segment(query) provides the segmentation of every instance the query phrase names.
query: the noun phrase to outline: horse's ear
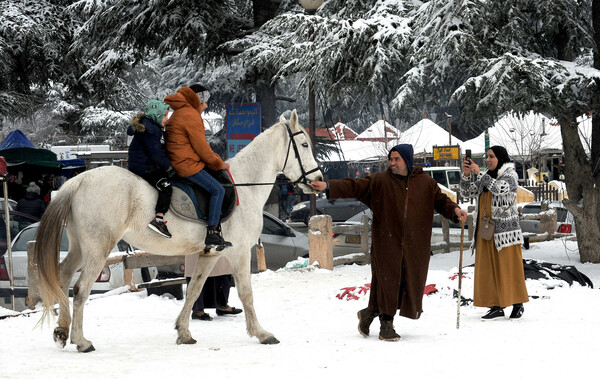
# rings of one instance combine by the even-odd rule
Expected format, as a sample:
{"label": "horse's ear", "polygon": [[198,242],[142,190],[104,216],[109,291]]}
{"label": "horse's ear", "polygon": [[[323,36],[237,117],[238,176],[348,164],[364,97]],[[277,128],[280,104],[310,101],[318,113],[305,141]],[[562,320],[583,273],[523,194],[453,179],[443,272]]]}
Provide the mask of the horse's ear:
{"label": "horse's ear", "polygon": [[279,120],[279,122],[284,123],[287,121],[284,116],[285,115],[281,114]]}
{"label": "horse's ear", "polygon": [[295,129],[298,123],[298,116],[295,108],[294,110],[292,110],[290,118],[290,127],[293,129]]}

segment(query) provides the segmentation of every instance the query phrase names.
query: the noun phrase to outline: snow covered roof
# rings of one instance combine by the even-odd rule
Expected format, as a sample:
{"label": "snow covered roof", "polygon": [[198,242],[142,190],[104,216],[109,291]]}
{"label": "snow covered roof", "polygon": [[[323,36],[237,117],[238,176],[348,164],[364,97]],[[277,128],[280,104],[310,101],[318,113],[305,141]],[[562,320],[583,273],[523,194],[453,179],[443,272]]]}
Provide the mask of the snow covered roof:
{"label": "snow covered roof", "polygon": [[336,141],[353,140],[357,137],[358,134],[348,126],[340,122],[339,122],[332,127],[325,129],[316,129],[316,136],[321,137],[327,138],[327,139]]}
{"label": "snow covered roof", "polygon": [[343,140],[338,142],[338,147],[342,150],[338,153],[331,153],[329,157],[324,161],[357,161],[375,159],[387,156],[388,148],[384,142],[374,141]]}
{"label": "snow covered roof", "polygon": [[[432,121],[426,118],[424,118],[402,133],[400,138],[399,143],[405,143],[412,144],[414,149],[415,154],[424,152],[431,153],[433,152],[433,146],[448,146],[449,142],[449,138],[448,131],[438,125]],[[452,135],[451,142],[452,145],[461,145],[463,142]]]}
{"label": "snow covered roof", "polygon": [[[519,117],[514,115],[507,115],[496,122],[492,127],[488,128],[490,144],[490,146],[498,145],[505,146],[510,156],[519,156],[528,155],[540,150],[562,150],[562,139],[560,127],[555,121],[538,114],[530,113],[523,117]],[[591,117],[586,115],[579,118],[579,130],[582,141],[587,153],[590,153],[591,141]],[[465,149],[471,149],[474,155],[479,154],[483,155],[485,152],[485,131],[477,137],[464,142],[461,146],[464,152]]]}
{"label": "snow covered roof", "polygon": [[401,134],[401,132],[389,123],[383,120],[379,120],[368,128],[363,132],[356,137],[357,140],[370,141],[386,141],[398,140]]}

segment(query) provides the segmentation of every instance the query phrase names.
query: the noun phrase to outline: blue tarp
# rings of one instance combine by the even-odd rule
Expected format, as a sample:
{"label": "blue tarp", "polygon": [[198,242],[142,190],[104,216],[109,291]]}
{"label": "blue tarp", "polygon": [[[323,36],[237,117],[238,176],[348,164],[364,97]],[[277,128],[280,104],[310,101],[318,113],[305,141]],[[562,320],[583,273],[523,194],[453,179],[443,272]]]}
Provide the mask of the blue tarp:
{"label": "blue tarp", "polygon": [[0,147],[0,149],[19,148],[24,147],[35,148],[31,141],[19,130],[15,130],[10,133],[6,138]]}
{"label": "blue tarp", "polygon": [[62,167],[57,161],[57,157],[55,153],[49,150],[35,147],[27,137],[19,130],[15,130],[8,135],[0,147],[0,156],[5,157],[8,166],[15,166],[26,165],[50,168],[55,169]]}
{"label": "blue tarp", "polygon": [[85,167],[86,165],[85,159],[79,158],[75,158],[77,159],[73,159],[59,160],[57,161],[63,166],[63,170],[65,170],[79,168]]}

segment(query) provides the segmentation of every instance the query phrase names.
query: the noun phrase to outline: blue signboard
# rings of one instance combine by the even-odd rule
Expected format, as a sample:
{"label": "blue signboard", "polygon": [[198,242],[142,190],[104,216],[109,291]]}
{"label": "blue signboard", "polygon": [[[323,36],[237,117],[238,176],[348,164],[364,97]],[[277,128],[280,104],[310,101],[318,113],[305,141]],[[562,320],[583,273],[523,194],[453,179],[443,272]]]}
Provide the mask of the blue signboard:
{"label": "blue signboard", "polygon": [[252,141],[261,132],[261,123],[260,104],[256,103],[248,103],[246,104],[232,104],[227,106],[226,111],[226,121],[228,145],[228,157],[231,158]]}

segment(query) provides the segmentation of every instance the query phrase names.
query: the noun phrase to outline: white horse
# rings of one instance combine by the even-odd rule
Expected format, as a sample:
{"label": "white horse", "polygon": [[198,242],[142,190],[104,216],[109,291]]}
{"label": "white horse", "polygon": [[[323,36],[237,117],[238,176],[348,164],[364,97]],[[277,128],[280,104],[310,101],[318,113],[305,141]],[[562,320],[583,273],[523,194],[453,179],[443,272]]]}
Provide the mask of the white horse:
{"label": "white horse", "polygon": [[[157,191],[141,178],[126,170],[115,166],[106,166],[84,172],[65,183],[48,206],[38,229],[34,253],[37,260],[40,276],[40,291],[43,301],[42,323],[58,299],[60,308],[58,323],[53,334],[54,341],[62,348],[68,339],[71,320],[68,295],[69,282],[76,271],[81,269],[81,274],[73,289],[73,314],[70,340],[81,353],[95,350],[93,344],[83,336],[83,310],[92,286],[102,269],[111,250],[121,238],[140,249],[157,255],[185,255],[203,251],[206,228],[204,224],[186,220],[169,211],[165,216],[174,237],[166,239],[149,229],[146,224],[153,217]],[[196,342],[189,332],[189,320],[193,305],[219,256],[226,256],[232,267],[238,293],[244,308],[248,335],[257,337],[262,344],[280,343],[273,334],[261,328],[254,310],[250,276],[251,247],[258,241],[262,228],[262,210],[270,194],[272,186],[237,186],[239,203],[222,227],[223,236],[234,245],[222,251],[201,256],[188,286],[185,304],[176,321],[177,344],[192,344]],[[236,183],[274,183],[279,171],[296,182],[305,193],[312,191],[309,181],[322,179],[322,175],[314,159],[310,142],[305,130],[298,123],[298,117],[294,109],[288,122],[282,115],[279,122],[258,136],[233,158],[229,160],[231,175]],[[65,223],[70,243],[68,255],[59,266],[58,261],[61,232]]]}

